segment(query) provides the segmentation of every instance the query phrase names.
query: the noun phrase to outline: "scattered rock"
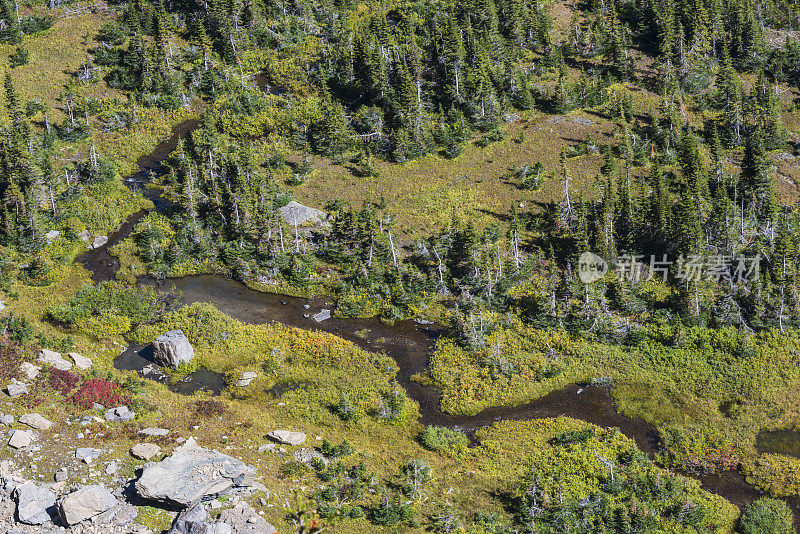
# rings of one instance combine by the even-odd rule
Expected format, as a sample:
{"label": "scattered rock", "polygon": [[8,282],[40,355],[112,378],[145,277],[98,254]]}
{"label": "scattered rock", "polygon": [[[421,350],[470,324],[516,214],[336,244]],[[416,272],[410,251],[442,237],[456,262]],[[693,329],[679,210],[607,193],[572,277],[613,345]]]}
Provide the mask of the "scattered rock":
{"label": "scattered rock", "polygon": [[17,505],[17,517],[20,522],[30,525],[41,525],[50,521],[55,512],[56,495],[51,491],[43,487],[39,487],[32,483],[28,482],[15,487],[14,494]]}
{"label": "scattered rock", "polygon": [[241,387],[246,387],[258,376],[256,372],[244,372],[236,383],[236,386]]}
{"label": "scattered rock", "polygon": [[265,444],[260,446],[257,450],[257,452],[261,453],[266,452],[272,452],[276,449],[276,445],[272,443],[268,444]]}
{"label": "scattered rock", "polygon": [[82,230],[78,235],[79,238],[83,241],[88,241],[90,238],[91,233],[87,230]]}
{"label": "scattered rock", "polygon": [[40,371],[40,367],[35,365],[30,362],[23,362],[20,366],[20,371],[25,378],[29,380],[34,380],[38,375]]}
{"label": "scattered rock", "polygon": [[57,230],[50,230],[45,234],[45,238],[47,242],[47,244],[51,244],[54,240],[61,236],[61,232]]}
{"label": "scattered rock", "polygon": [[20,382],[15,379],[12,379],[11,383],[8,384],[6,390],[10,397],[16,398],[22,395],[28,394],[28,390],[26,384]]}
{"label": "scattered rock", "polygon": [[276,534],[277,530],[255,511],[250,505],[243,501],[240,501],[232,508],[223,511],[218,518],[218,524],[223,523],[229,525],[232,532],[238,534]]}
{"label": "scattered rock", "polygon": [[207,534],[209,531],[208,514],[202,504],[198,504],[193,507],[183,512],[176,517],[168,534]]}
{"label": "scattered rock", "polygon": [[31,431],[15,430],[8,443],[12,448],[19,449],[26,447],[30,445],[33,439],[33,434]]}
{"label": "scattered rock", "polygon": [[65,496],[59,503],[59,511],[62,519],[68,525],[74,525],[98,515],[112,508],[118,504],[117,500],[105,487],[98,485],[90,485],[79,489],[76,491]]}
{"label": "scattered rock", "polygon": [[101,449],[96,449],[88,447],[81,447],[76,450],[75,457],[80,460],[84,461],[85,463],[89,463],[103,454],[105,452]]}
{"label": "scattered rock", "polygon": [[311,316],[317,322],[321,322],[327,320],[331,318],[331,311],[328,309],[323,309],[319,312]]}
{"label": "scattered rock", "polygon": [[62,357],[60,353],[46,349],[42,349],[38,358],[39,361],[60,370],[68,370],[72,369],[73,365],[72,363]]}
{"label": "scattered rock", "polygon": [[89,369],[92,365],[92,360],[79,354],[71,351],[68,355],[74,361],[76,369],[85,370]]}
{"label": "scattered rock", "polygon": [[58,483],[67,481],[68,475],[68,471],[66,467],[63,467],[54,473],[54,481]]}
{"label": "scattered rock", "polygon": [[160,453],[161,449],[158,445],[153,444],[149,443],[138,443],[131,448],[131,455],[136,458],[148,461]]}
{"label": "scattered rock", "polygon": [[313,467],[316,460],[320,460],[323,464],[327,466],[329,462],[322,454],[315,450],[310,448],[302,448],[297,450],[293,454],[293,459],[297,462],[301,463],[309,467]]}
{"label": "scattered rock", "polygon": [[5,414],[5,415],[0,416],[0,423],[1,423],[8,426],[9,425],[13,424],[15,420],[13,416],[9,414]]}
{"label": "scattered rock", "polygon": [[205,497],[212,497],[220,494],[235,486],[248,486],[253,483],[256,472],[255,468],[229,456],[198,446],[194,439],[190,438],[170,456],[161,461],[145,468],[141,476],[135,483],[136,492],[144,499],[176,504],[186,507],[194,505]]}
{"label": "scattered rock", "polygon": [[154,361],[159,365],[173,368],[177,368],[181,363],[191,361],[194,357],[194,350],[188,339],[181,330],[174,330],[165,333],[157,338],[152,343],[154,351]]}
{"label": "scattered rock", "polygon": [[306,434],[301,432],[294,432],[286,430],[276,430],[267,434],[268,437],[277,441],[280,443],[293,446],[298,446],[303,444],[306,440]]}
{"label": "scattered rock", "polygon": [[124,406],[120,406],[115,408],[107,410],[105,413],[105,418],[107,421],[118,422],[126,422],[130,421],[135,418],[135,412],[131,411],[128,407]]}
{"label": "scattered rock", "polygon": [[138,434],[147,436],[160,437],[167,436],[170,430],[162,428],[149,427],[138,431]]}
{"label": "scattered rock", "polygon": [[46,430],[52,427],[53,423],[41,415],[37,413],[29,413],[25,414],[19,418],[19,422],[23,424],[27,425],[37,430]]}
{"label": "scattered rock", "polygon": [[[130,526],[138,516],[138,509],[134,506],[128,503],[121,502],[106,511],[92,518],[92,523],[122,527]],[[142,532],[134,527],[122,530],[125,532]],[[115,529],[113,532],[117,532]]]}
{"label": "scattered rock", "polygon": [[108,475],[113,475],[117,473],[118,469],[118,465],[116,461],[111,461],[113,462],[109,462],[105,469],[105,473]]}

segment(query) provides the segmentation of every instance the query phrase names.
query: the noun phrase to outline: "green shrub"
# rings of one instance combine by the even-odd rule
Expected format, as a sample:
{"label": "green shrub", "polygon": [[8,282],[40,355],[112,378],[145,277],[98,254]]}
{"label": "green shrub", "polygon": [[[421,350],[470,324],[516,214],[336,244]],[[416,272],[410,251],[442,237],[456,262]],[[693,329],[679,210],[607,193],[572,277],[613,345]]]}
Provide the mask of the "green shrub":
{"label": "green shrub", "polygon": [[459,430],[436,426],[428,425],[421,435],[420,440],[423,446],[428,449],[437,452],[445,454],[451,454],[466,449],[469,443],[467,436]]}
{"label": "green shrub", "polygon": [[99,315],[86,317],[78,321],[76,325],[80,331],[97,339],[109,339],[127,333],[131,328],[131,321],[128,317],[112,313],[105,310]]}
{"label": "green shrub", "polygon": [[102,283],[96,286],[84,286],[67,304],[48,308],[47,313],[52,320],[71,325],[78,325],[81,329],[98,337],[118,334],[127,332],[133,324],[148,322],[156,319],[165,310],[170,299],[170,294],[160,292],[148,287],[127,286],[118,282],[112,281]]}
{"label": "green shrub", "polygon": [[761,498],[747,506],[742,516],[738,530],[743,534],[794,534],[796,531],[793,526],[793,515],[788,505],[784,501],[771,498]]}
{"label": "green shrub", "polygon": [[26,49],[18,46],[15,52],[9,56],[9,64],[11,68],[13,68],[24,65],[28,64],[29,60],[29,53]]}

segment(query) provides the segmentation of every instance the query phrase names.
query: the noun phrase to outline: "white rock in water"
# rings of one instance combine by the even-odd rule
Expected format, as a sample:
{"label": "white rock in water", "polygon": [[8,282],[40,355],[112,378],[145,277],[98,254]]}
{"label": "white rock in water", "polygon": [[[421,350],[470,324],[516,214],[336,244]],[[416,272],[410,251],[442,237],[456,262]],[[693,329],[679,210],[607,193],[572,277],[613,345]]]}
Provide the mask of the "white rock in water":
{"label": "white rock in water", "polygon": [[62,357],[60,353],[46,349],[41,350],[38,360],[39,361],[60,370],[68,370],[72,369],[73,365],[72,363]]}
{"label": "white rock in water", "polygon": [[31,431],[15,430],[8,443],[12,448],[19,449],[26,447],[30,445],[33,439],[33,435]]}
{"label": "white rock in water", "polygon": [[23,362],[20,366],[20,370],[23,375],[29,380],[33,380],[37,377],[39,373],[41,368],[35,365],[30,362]]}
{"label": "white rock in water", "polygon": [[52,427],[53,423],[41,415],[37,413],[29,413],[25,414],[19,418],[19,422],[27,425],[37,430],[46,430]]}
{"label": "white rock in water", "polygon": [[321,322],[327,320],[331,318],[331,311],[328,309],[321,309],[319,313],[312,315],[313,319],[317,322]]}
{"label": "white rock in water", "polygon": [[241,387],[246,387],[258,376],[256,372],[244,372],[236,383],[236,386]]}
{"label": "white rock in water", "polygon": [[98,485],[90,485],[79,489],[74,492],[67,495],[59,501],[59,512],[64,522],[68,525],[74,525],[96,516],[110,509],[118,504],[117,500],[105,487]]}
{"label": "white rock in water", "polygon": [[302,445],[306,440],[306,434],[301,432],[294,432],[286,430],[277,430],[268,433],[267,436],[283,444],[294,446]]}
{"label": "white rock in water", "polygon": [[176,368],[183,362],[191,361],[194,357],[194,350],[188,339],[181,330],[174,330],[165,333],[152,342],[154,353],[154,359],[157,364],[168,367]]}
{"label": "white rock in water", "polygon": [[68,355],[75,363],[75,367],[81,370],[85,370],[89,369],[92,365],[92,360],[79,354],[71,351]]}
{"label": "white rock in water", "polygon": [[91,247],[93,249],[97,249],[105,245],[108,241],[109,240],[107,236],[100,235],[102,236],[96,236],[93,241]]}

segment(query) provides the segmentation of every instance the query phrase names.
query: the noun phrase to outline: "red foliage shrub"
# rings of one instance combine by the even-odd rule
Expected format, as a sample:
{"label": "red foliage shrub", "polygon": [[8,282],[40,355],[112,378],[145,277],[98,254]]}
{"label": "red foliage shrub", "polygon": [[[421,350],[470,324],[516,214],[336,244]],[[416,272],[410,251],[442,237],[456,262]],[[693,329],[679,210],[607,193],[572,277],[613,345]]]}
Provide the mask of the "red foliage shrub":
{"label": "red foliage shrub", "polygon": [[72,391],[77,385],[79,381],[79,377],[76,375],[66,370],[52,369],[48,375],[48,384],[55,390],[60,392],[65,395]]}
{"label": "red foliage shrub", "polygon": [[113,407],[121,405],[129,406],[132,402],[132,397],[124,392],[119,384],[102,379],[91,379],[84,382],[79,389],[70,398],[71,402],[77,405],[88,409],[92,407],[95,402],[106,407]]}

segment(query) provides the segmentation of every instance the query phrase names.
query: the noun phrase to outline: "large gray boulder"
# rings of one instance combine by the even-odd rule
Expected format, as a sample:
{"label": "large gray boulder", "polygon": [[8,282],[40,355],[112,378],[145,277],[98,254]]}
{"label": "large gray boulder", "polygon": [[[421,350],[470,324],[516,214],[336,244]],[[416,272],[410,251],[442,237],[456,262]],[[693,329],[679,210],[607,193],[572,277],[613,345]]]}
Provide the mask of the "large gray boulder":
{"label": "large gray boulder", "polygon": [[250,486],[254,481],[256,469],[235,458],[199,446],[191,437],[169,457],[144,469],[142,474],[135,484],[136,491],[142,498],[185,507],[192,506],[204,498],[221,494],[235,486]]}
{"label": "large gray boulder", "polygon": [[39,487],[32,483],[27,482],[16,487],[13,494],[17,504],[17,518],[19,522],[31,525],[41,525],[50,521],[55,512],[56,495],[51,491],[43,487]]}
{"label": "large gray boulder", "polygon": [[303,205],[293,200],[278,210],[280,215],[287,224],[294,226],[303,226],[307,225],[318,224],[326,218],[326,213],[318,209]]}
{"label": "large gray boulder", "polygon": [[154,353],[154,359],[157,364],[166,367],[177,368],[181,363],[191,361],[194,357],[194,350],[188,339],[181,330],[174,330],[165,333],[157,338],[152,342]]}
{"label": "large gray boulder", "polygon": [[118,503],[117,499],[105,487],[98,485],[90,485],[79,489],[63,497],[59,503],[59,512],[62,519],[67,525],[75,525],[105,512],[115,507]]}

